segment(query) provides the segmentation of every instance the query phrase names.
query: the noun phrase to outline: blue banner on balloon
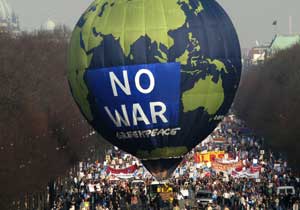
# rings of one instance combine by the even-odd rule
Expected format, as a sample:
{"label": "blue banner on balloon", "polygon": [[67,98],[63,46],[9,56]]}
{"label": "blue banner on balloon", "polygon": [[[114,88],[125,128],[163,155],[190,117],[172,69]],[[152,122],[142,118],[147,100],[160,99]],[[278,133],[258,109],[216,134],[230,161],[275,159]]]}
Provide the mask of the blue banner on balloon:
{"label": "blue banner on balloon", "polygon": [[141,131],[148,129],[161,128],[173,128],[178,126],[179,118],[180,96],[180,63],[166,63],[148,64],[114,67],[87,70],[85,74],[85,80],[92,98],[95,102],[99,117],[108,124],[111,129],[115,131],[132,131],[136,130]]}

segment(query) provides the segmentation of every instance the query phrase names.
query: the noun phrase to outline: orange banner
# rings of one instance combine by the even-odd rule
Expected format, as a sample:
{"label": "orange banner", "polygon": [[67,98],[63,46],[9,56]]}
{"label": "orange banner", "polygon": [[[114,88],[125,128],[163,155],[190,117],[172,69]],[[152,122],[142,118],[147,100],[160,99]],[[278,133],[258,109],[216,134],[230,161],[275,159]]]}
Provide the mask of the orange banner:
{"label": "orange banner", "polygon": [[196,153],[194,156],[194,161],[197,163],[205,163],[214,161],[216,158],[220,159],[224,158],[225,152],[223,151],[209,151],[211,152],[201,153]]}
{"label": "orange banner", "polygon": [[233,169],[242,167],[242,161],[239,161],[235,163],[224,163],[216,162],[212,162],[212,169],[216,171],[223,171],[223,172]]}

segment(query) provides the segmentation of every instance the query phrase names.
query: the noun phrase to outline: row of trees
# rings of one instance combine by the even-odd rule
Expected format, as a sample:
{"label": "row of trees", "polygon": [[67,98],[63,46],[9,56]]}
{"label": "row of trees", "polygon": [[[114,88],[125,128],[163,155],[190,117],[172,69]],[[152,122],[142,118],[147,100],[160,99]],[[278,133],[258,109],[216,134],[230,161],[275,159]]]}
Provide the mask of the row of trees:
{"label": "row of trees", "polygon": [[100,155],[104,145],[97,136],[86,137],[92,130],[82,116],[72,98],[67,81],[67,52],[69,31],[63,27],[53,32],[37,32],[29,34],[25,33],[16,36],[6,33],[0,35],[0,143],[0,209],[5,209],[10,201],[18,196],[23,196],[31,192],[43,191],[49,180],[64,174],[79,160],[91,156],[91,151]]}
{"label": "row of trees", "polygon": [[300,147],[300,114],[299,110],[300,106],[300,45],[296,45],[290,49],[284,50],[279,52],[273,57],[261,65],[255,66],[248,70],[243,74],[241,84],[235,100],[235,108],[242,119],[246,120],[249,126],[255,129],[256,132],[265,137],[270,146],[277,151],[283,153],[288,157],[289,165],[300,171],[300,155],[299,151]]}

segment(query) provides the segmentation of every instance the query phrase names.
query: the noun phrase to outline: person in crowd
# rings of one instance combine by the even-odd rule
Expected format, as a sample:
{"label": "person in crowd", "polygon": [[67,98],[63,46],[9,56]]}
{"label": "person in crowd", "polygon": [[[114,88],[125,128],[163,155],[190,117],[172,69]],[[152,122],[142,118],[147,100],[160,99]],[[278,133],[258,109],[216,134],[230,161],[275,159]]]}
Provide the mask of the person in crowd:
{"label": "person in crowd", "polygon": [[[53,205],[55,210],[103,210],[118,209],[122,210],[135,209],[149,210],[170,209],[176,210],[196,208],[196,192],[203,191],[211,192],[211,201],[205,209],[227,210],[270,209],[281,210],[290,209],[299,210],[299,195],[300,191],[299,174],[293,173],[288,164],[282,157],[265,149],[263,138],[257,136],[247,128],[243,122],[234,116],[227,116],[224,120],[212,134],[210,138],[215,139],[224,139],[224,142],[218,143],[211,141],[207,141],[201,144],[185,157],[174,176],[170,178],[170,184],[167,191],[174,194],[167,199],[163,199],[162,193],[158,192],[154,197],[150,197],[149,186],[154,179],[150,175],[133,156],[127,154],[117,149],[112,149],[107,155],[107,160],[95,163],[85,162],[81,163],[78,170],[67,178],[67,187],[62,184],[57,184],[54,193],[56,198]],[[205,151],[223,151],[234,160],[242,161],[242,170],[258,170],[258,178],[236,177],[229,173],[216,171],[211,167],[202,164],[200,169],[194,161],[194,153]],[[137,164],[136,175],[129,179],[116,178],[107,170],[108,166],[122,169]],[[140,186],[132,187],[131,182],[135,177],[143,180],[145,184]],[[278,192],[279,186],[293,186],[293,191],[286,193]]]}

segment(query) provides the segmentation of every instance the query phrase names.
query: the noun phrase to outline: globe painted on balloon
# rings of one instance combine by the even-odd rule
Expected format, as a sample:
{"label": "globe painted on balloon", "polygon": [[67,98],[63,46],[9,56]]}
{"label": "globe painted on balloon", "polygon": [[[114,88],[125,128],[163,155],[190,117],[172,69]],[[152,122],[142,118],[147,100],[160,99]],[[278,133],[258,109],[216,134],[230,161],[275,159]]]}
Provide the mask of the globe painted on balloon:
{"label": "globe painted on balloon", "polygon": [[234,98],[239,83],[241,71],[241,57],[239,41],[234,26],[225,12],[215,0],[95,0],[80,18],[73,32],[70,44],[68,78],[73,96],[85,117],[98,133],[114,145],[127,152],[132,154],[141,159],[143,163],[155,176],[166,177],[178,164],[184,155],[209,135],[228,111]]}

